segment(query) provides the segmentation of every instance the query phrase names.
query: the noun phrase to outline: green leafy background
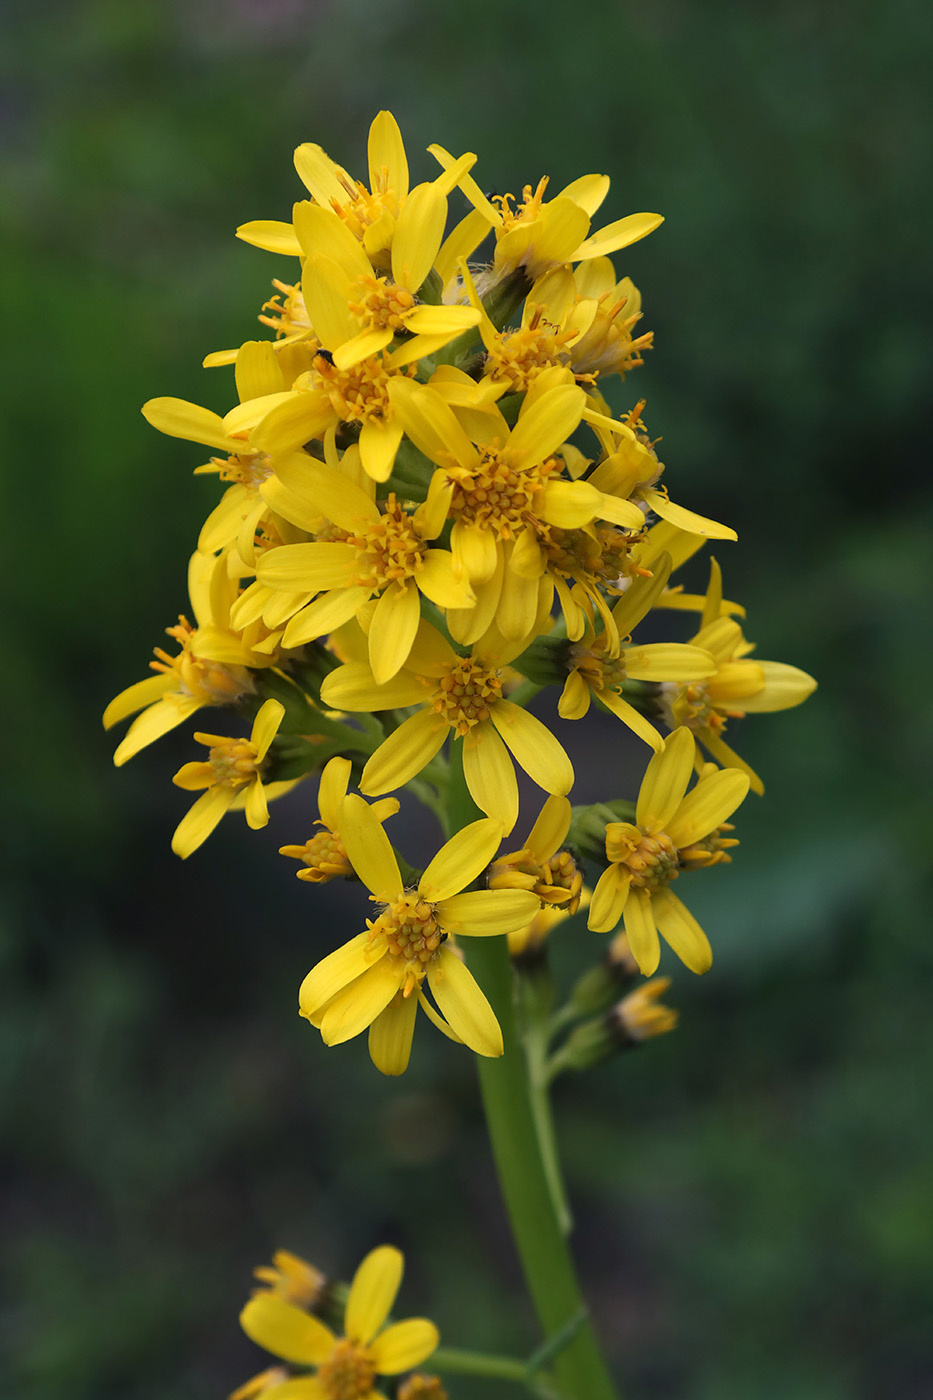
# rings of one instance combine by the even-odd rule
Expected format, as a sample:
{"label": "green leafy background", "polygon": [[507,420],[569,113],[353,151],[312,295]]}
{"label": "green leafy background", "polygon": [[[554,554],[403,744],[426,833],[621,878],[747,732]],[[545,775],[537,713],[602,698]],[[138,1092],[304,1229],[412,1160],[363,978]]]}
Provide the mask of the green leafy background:
{"label": "green leafy background", "polygon": [[[275,850],[309,834],[314,785],[279,805],[262,835],[233,819],[186,865],[170,856],[168,837],[189,800],[168,781],[193,744],[179,733],[116,773],[98,717],[110,695],[145,673],[150,649],[185,603],[184,562],[217,486],[190,476],[197,451],[154,434],[137,411],[145,398],[172,393],[223,410],[232,401],[230,371],[202,371],[201,355],[251,337],[269,279],[292,267],[235,241],[232,229],[249,218],[286,217],[299,191],[290,149],[315,139],[351,169],[362,168],[368,120],[383,105],[396,112],[421,177],[429,141],[478,152],[482,188],[511,190],[547,171],[556,187],[590,169],[613,176],[606,218],[657,208],[668,222],[616,262],[640,284],[658,348],[614,398],[620,408],[644,393],[675,499],[737,525],[741,543],[717,551],[762,655],[811,669],[822,687],[802,711],[750,720],[738,740],[769,786],[741,812],[737,863],[692,880],[685,894],[710,931],[717,961],[702,982],[672,966],[681,1030],[557,1090],[582,1268],[597,1320],[630,1396],[728,1400],[919,1400],[933,1392],[933,1132],[925,1086],[931,1074],[929,910],[920,881],[929,860],[928,438],[930,199],[923,158],[932,11],[914,3],[600,4],[240,0],[9,0],[2,23],[0,281],[6,313],[3,454],[7,566],[0,1092],[4,1117],[5,1394],[16,1400],[200,1400],[224,1394],[264,1363],[235,1323],[253,1265],[284,1244],[344,1277],[372,1244],[392,1239],[409,1255],[403,1310],[435,1316],[448,1343],[522,1352],[536,1344],[483,1135],[470,1058],[422,1026],[411,1072],[390,1083],[371,1070],[362,1041],[329,1053],[294,1011],[298,982],[315,958],[359,927],[360,892],[302,887]],[[571,735],[584,799],[631,794],[645,757],[608,718]],[[568,929],[557,953],[565,977],[599,955],[597,936]],[[414,861],[436,836],[413,814],[401,844]],[[461,1383],[453,1396],[508,1394],[507,1386]]]}

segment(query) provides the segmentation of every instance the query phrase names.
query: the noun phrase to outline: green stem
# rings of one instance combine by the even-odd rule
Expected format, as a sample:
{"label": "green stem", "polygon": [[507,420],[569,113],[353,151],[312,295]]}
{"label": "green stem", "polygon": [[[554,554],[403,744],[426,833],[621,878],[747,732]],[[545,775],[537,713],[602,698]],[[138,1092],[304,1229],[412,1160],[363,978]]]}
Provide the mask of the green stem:
{"label": "green stem", "polygon": [[538,1140],[539,1150],[555,1214],[561,1229],[566,1236],[572,1230],[573,1220],[561,1169],[549,1091],[548,1054],[548,1027],[546,1019],[542,1018],[528,1024],[522,1037],[528,1066],[530,1103]]}
{"label": "green stem", "polygon": [[527,1364],[523,1360],[484,1354],[448,1348],[439,1348],[430,1356],[430,1369],[440,1373],[461,1374],[503,1379],[525,1384],[527,1376]]}
{"label": "green stem", "polygon": [[[513,1000],[512,971],[505,937],[470,939],[469,962],[498,1019],[503,1034],[504,1054],[497,1059],[477,1058],[480,1085],[489,1134],[503,1196],[529,1291],[545,1337],[550,1338],[585,1308],[569,1248],[557,1218],[538,1146],[527,1065],[517,1033]],[[616,1392],[588,1319],[578,1329],[553,1363],[557,1382],[569,1400],[616,1400]],[[463,777],[459,746],[453,746],[449,795],[450,827],[453,833],[480,815],[469,794]]]}

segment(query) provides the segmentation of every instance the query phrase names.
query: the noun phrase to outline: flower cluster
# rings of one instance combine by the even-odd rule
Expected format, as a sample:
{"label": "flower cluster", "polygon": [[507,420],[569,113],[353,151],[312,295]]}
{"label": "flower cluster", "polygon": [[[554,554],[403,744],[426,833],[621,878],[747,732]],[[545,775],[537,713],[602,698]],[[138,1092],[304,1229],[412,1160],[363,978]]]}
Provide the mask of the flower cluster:
{"label": "flower cluster", "polygon": [[[589,928],[611,931],[622,919],[636,964],[648,976],[658,967],[660,934],[690,969],[705,972],[711,956],[705,935],[669,887],[680,873],[728,859],[727,819],[759,779],[723,736],[736,717],[800,704],[815,683],[796,667],[755,660],[713,560],[706,595],[690,595],[669,580],[708,540],[734,541],[734,530],[671,500],[642,400],[616,416],[602,393],[607,380],[636,370],[650,346],[639,289],[610,260],[659,226],[661,216],[639,212],[599,226],[608,177],[586,174],[551,196],[547,178],[515,195],[484,196],[472,173],[477,157],[430,146],[434,177],[413,185],[397,122],[382,111],[369,130],[368,181],[355,178],[312,143],[294,152],[305,193],[287,221],[257,220],[237,230],[249,244],[297,262],[258,317],[275,335],[207,356],[205,366],[233,365],[237,400],[225,414],[175,398],[154,398],[142,411],[155,429],[210,450],[197,472],[216,475],[225,488],[203,526],[189,568],[190,614],[168,629],[177,651],[157,650],[152,675],[123,691],[105,711],[106,726],[137,715],[114,756],[120,764],[204,707],[225,712],[232,734],[194,734],[209,754],[180,768],[174,783],[202,794],[177,828],[172,847],[187,858],[229,810],[242,808],[251,828],[268,822],[268,801],[312,774],[321,774],[318,832],[282,848],[310,884],[345,876],[363,882],[378,910],[366,930],[319,962],[301,986],[300,1011],[332,1046],[368,1030],[371,1056],[386,1074],[406,1069],[417,1007],[445,1034],[487,1057],[502,1053],[500,1026],[466,961],[460,938],[506,934],[520,951],[585,902],[581,855],[603,868],[589,903]],[[574,817],[568,799],[575,780],[562,729],[596,705],[617,718],[652,755],[635,811],[608,805]],[[448,785],[460,775],[481,818],[455,831],[419,875],[397,857],[385,830],[404,787],[441,814]],[[498,854],[519,818],[518,768],[548,797],[524,846]],[[684,640],[633,640],[645,619],[695,611],[700,625]],[[526,706],[541,688],[555,687],[559,722],[552,728]]]}

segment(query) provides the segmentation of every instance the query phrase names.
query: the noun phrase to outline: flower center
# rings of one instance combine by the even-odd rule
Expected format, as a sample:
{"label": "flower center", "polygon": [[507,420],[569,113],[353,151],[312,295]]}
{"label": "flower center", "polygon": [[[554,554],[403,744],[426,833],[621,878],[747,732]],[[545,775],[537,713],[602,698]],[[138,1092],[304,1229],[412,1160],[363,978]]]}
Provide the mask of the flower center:
{"label": "flower center", "polygon": [[[383,357],[371,357],[346,370],[340,370],[322,353],[315,358],[312,380],[327,392],[334,410],[343,421],[364,423],[374,419],[387,421],[391,414],[387,385],[392,374]],[[414,374],[417,365],[410,365],[405,373]]]}
{"label": "flower center", "polygon": [[425,550],[425,544],[415,527],[411,518],[398,503],[394,493],[390,493],[380,519],[358,535],[350,536],[348,541],[358,550],[356,585],[380,591],[393,582],[401,583],[415,575],[422,566]]}
{"label": "flower center", "polygon": [[610,690],[619,691],[626,679],[625,660],[624,651],[615,657],[606,657],[598,642],[593,648],[578,643],[572,646],[569,654],[568,669],[578,671],[589,688],[596,691]]}
{"label": "flower center", "polygon": [[415,297],[409,290],[389,281],[386,277],[370,275],[361,278],[356,285],[359,301],[348,301],[348,309],[367,328],[391,329],[397,331],[404,328],[404,316],[415,304]]}
{"label": "flower center", "polygon": [[331,202],[331,207],[360,240],[367,229],[387,212],[396,218],[398,214],[398,201],[395,191],[388,188],[387,173],[383,168],[382,177],[378,182],[384,187],[371,193],[361,182],[353,182],[340,178],[348,197],[342,201],[335,198]]}
{"label": "flower center", "polygon": [[153,649],[157,660],[150,662],[151,669],[157,672],[176,672],[180,691],[195,698],[203,705],[225,705],[250,692],[253,687],[249,672],[243,667],[226,665],[194,656],[191,647],[197,631],[183,615],[179,615],[179,624],[166,629],[166,633],[181,646],[182,650],[175,658],[161,648]]}
{"label": "flower center", "polygon": [[220,480],[241,484],[255,490],[273,474],[273,466],[267,454],[258,451],[231,455],[224,459],[217,457],[211,458],[211,463],[217,466]]}
{"label": "flower center", "polygon": [[273,284],[277,290],[277,294],[263,304],[262,313],[258,318],[260,322],[275,330],[277,338],[304,332],[310,332],[312,328],[299,283],[292,285],[273,278]]}
{"label": "flower center", "polygon": [[317,1368],[316,1380],[329,1400],[360,1400],[370,1394],[375,1376],[375,1369],[368,1350],[346,1339],[340,1339],[335,1345],[328,1359]]}
{"label": "flower center", "polygon": [[429,963],[433,960],[446,934],[435,918],[435,906],[414,891],[403,895],[401,899],[387,906],[377,920],[370,925],[371,942],[381,935],[386,939],[388,956],[403,961],[406,976],[402,986],[403,995],[408,996],[423,980]]}
{"label": "flower center", "polygon": [[618,373],[623,376],[632,369],[644,363],[641,352],[653,345],[653,331],[633,339],[631,331],[641,318],[640,311],[623,318],[622,313],[628,301],[624,297],[609,305],[608,299],[611,294],[607,292],[602,295],[597,313],[592,324],[575,348],[573,358],[574,364],[594,374],[607,374]]}
{"label": "flower center", "polygon": [[494,531],[499,540],[513,539],[528,525],[540,528],[534,512],[535,498],[543,489],[548,477],[562,465],[555,457],[531,468],[517,469],[495,450],[488,450],[483,453],[478,469],[472,472],[456,466],[449,469],[449,475],[454,487],[450,512],[468,524]]}
{"label": "flower center", "polygon": [[248,740],[228,738],[211,747],[208,756],[208,760],[215,772],[214,785],[238,787],[252,779],[261,767],[255,746]]}
{"label": "flower center", "polygon": [[632,887],[653,891],[663,887],[679,874],[679,864],[677,850],[665,832],[648,832],[642,827],[626,823],[610,823],[606,832],[606,852],[610,860],[627,868],[631,873]]}
{"label": "flower center", "polygon": [[547,906],[566,907],[569,914],[576,912],[583,883],[582,874],[572,854],[566,850],[559,850],[542,864],[537,864],[524,850],[502,857],[491,865],[487,882],[490,889],[519,888],[532,890]]}
{"label": "flower center", "polygon": [[537,306],[529,325],[515,330],[500,333],[497,337],[495,347],[488,352],[486,368],[490,378],[496,382],[506,381],[518,392],[526,392],[542,370],[553,365],[569,363],[570,357],[565,345],[576,336],[574,331],[560,332],[555,326],[543,320],[543,308]]}
{"label": "flower center", "polygon": [[350,876],[353,872],[339,833],[331,831],[325,827],[313,836],[302,846],[285,846],[280,849],[281,854],[300,860],[306,868],[298,872],[299,878],[312,883],[323,883],[339,876]]}
{"label": "flower center", "polygon": [[694,682],[687,685],[665,682],[660,687],[661,701],[671,728],[683,725],[695,732],[701,729],[710,729],[719,736],[725,729],[727,719],[714,708],[705,683]]}
{"label": "flower center", "polygon": [[533,191],[530,185],[523,186],[522,201],[514,209],[515,200],[513,195],[492,196],[491,202],[498,205],[502,218],[503,231],[508,231],[516,225],[537,219],[540,214],[545,192],[550,178],[545,175]]}
{"label": "flower center", "polygon": [[502,686],[498,672],[470,659],[461,659],[438,680],[432,706],[460,737],[464,736],[477,724],[490,718],[492,708],[502,695]]}

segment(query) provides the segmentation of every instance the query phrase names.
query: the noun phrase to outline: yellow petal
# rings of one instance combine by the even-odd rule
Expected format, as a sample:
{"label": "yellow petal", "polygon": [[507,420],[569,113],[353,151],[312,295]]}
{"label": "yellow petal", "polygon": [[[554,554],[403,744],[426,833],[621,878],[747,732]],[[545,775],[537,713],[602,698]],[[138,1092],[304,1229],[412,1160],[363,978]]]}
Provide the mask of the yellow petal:
{"label": "yellow petal", "polygon": [[485,1057],[496,1057],[503,1053],[502,1033],[491,1007],[482,991],[467,968],[449,948],[442,945],[435,960],[429,965],[428,982],[440,1010],[454,1030],[468,1047]]}
{"label": "yellow petal", "polygon": [[459,1044],[463,1043],[461,1039],[456,1033],[439,1014],[420,988],[417,993],[418,1001],[431,1023],[453,1042]]}
{"label": "yellow petal", "polygon": [[325,393],[318,391],[295,391],[269,410],[250,433],[250,443],[273,455],[292,453],[306,442],[318,437],[333,423],[337,421],[337,415]]}
{"label": "yellow petal", "polygon": [[711,653],[718,662],[723,663],[733,657],[743,641],[742,630],[738,623],[730,617],[722,616],[701,629],[692,640],[694,645],[700,646]]}
{"label": "yellow petal", "polygon": [[401,1284],[404,1265],[403,1256],[399,1250],[390,1246],[382,1246],[370,1252],[357,1269],[350,1287],[346,1305],[345,1330],[347,1337],[354,1342],[367,1345],[381,1328],[390,1314]]}
{"label": "yellow petal", "polygon": [[693,790],[684,799],[666,825],[666,831],[676,847],[683,848],[701,840],[728,819],[748,794],[750,780],[747,774],[734,768],[725,768],[701,779]]}
{"label": "yellow petal", "polygon": [[625,929],[631,951],[643,975],[650,976],[656,971],[660,958],[660,949],[657,931],[652,913],[650,896],[643,890],[632,890],[625,902],[623,914]]}
{"label": "yellow petal", "polygon": [[440,1341],[440,1334],[434,1323],[424,1318],[412,1318],[392,1325],[373,1340],[370,1349],[378,1375],[396,1375],[421,1364],[436,1350]]}
{"label": "yellow petal", "polygon": [[509,835],[517,821],[519,804],[517,783],[513,763],[501,739],[492,724],[484,722],[475,727],[463,741],[463,765],[465,781],[472,798],[479,808],[501,824],[503,835]]}
{"label": "yellow petal", "polygon": [[228,434],[219,415],[192,403],[174,398],[165,397],[150,400],[142,406],[142,414],[151,425],[164,434],[215,447],[226,453],[237,450],[238,444]]}
{"label": "yellow petal", "polygon": [[588,913],[588,928],[597,932],[608,932],[614,930],[622,917],[629,894],[631,876],[628,871],[623,871],[618,864],[611,864],[601,875],[594,889]]}
{"label": "yellow petal", "polygon": [[[359,613],[360,608],[372,597],[371,589],[359,587],[350,587],[327,592],[293,615],[287,626],[282,640],[285,648],[294,648],[334,631]],[[291,596],[282,593],[281,597]]]}
{"label": "yellow petal", "polygon": [[247,341],[242,344],[237,353],[235,364],[235,380],[240,403],[280,392],[289,387],[283,380],[282,372],[272,343],[268,341]]}
{"label": "yellow petal", "polygon": [[435,261],[435,269],[445,287],[457,273],[460,262],[470,257],[490,232],[491,225],[483,213],[474,209],[457,224],[442,244]]}
{"label": "yellow petal", "polygon": [[268,823],[269,815],[266,797],[261,781],[257,777],[248,785],[245,795],[244,808],[247,823],[251,829],[261,829]]}
{"label": "yellow petal", "polygon": [[793,707],[800,704],[815,690],[817,683],[810,675],[795,667],[781,663],[763,661],[757,663],[764,676],[764,688],[753,696],[744,698],[740,708],[749,713],[773,712]]}
{"label": "yellow petal", "polygon": [[232,788],[219,786],[210,789],[197,800],[175,830],[171,844],[173,852],[184,860],[200,847],[219,823],[237,795]]}
{"label": "yellow petal", "polygon": [[428,864],[419,882],[418,889],[425,899],[434,902],[445,900],[472,884],[486,868],[499,848],[502,830],[500,823],[489,818],[470,823],[449,839]]}
{"label": "yellow petal", "polygon": [[438,392],[429,386],[412,387],[411,381],[401,379],[389,380],[389,394],[394,414],[400,419],[405,431],[419,449],[432,460],[443,466],[459,465],[470,471],[477,470],[479,459],[476,448],[470,441],[451,409]]}
{"label": "yellow petal", "polygon": [[367,359],[377,355],[391,344],[394,335],[390,328],[371,327],[352,336],[336,349],[334,355],[334,364],[341,370],[347,370]]}
{"label": "yellow petal", "polygon": [[590,691],[579,671],[574,670],[569,673],[566,679],[561,696],[558,702],[558,712],[561,718],[569,720],[578,720],[584,717],[588,712],[590,703]]}
{"label": "yellow petal", "polygon": [[409,579],[401,588],[391,584],[378,599],[369,634],[369,659],[376,684],[382,684],[390,680],[407,661],[418,629],[421,615],[418,587]]}
{"label": "yellow petal", "polygon": [[328,209],[334,199],[342,204],[347,197],[346,181],[352,189],[355,183],[345,170],[334,162],[318,144],[304,143],[294,151],[294,162],[297,173],[315,200]]}
{"label": "yellow petal", "polygon": [[[465,196],[492,226],[501,226],[502,217],[498,210],[485,196],[472,176],[467,173],[460,173],[457,182]],[[437,144],[432,144],[426,149],[441,165],[445,171],[450,171],[459,163],[444,148]]]}
{"label": "yellow petal", "polygon": [[540,899],[531,891],[516,889],[466,891],[438,902],[438,916],[442,927],[460,936],[492,936],[506,934],[522,927],[531,921],[540,908]]}
{"label": "yellow petal", "polygon": [[246,243],[274,253],[297,256],[301,255],[301,246],[291,224],[273,220],[254,220],[239,226],[236,231],[236,236]]}
{"label": "yellow petal", "polygon": [[[328,350],[335,350],[353,337],[359,329],[359,323],[349,310],[348,301],[354,283],[342,266],[331,257],[316,252],[307,257],[302,285],[302,292],[310,319],[320,344]],[[350,234],[355,250],[359,246]]]}
{"label": "yellow petal", "polygon": [[397,121],[389,111],[381,110],[370,125],[368,141],[368,160],[370,179],[370,188],[373,194],[392,190],[400,201],[409,193],[409,169],[403,141]]}
{"label": "yellow petal", "polygon": [[475,600],[475,595],[467,579],[456,574],[452,556],[447,550],[435,549],[427,551],[416,577],[418,589],[441,608],[468,608]]}
{"label": "yellow petal", "polygon": [[394,998],[370,1026],[368,1042],[369,1053],[373,1063],[380,1072],[389,1076],[400,1076],[408,1068],[418,1003],[418,999],[414,994],[406,998],[401,992],[397,992]]}
{"label": "yellow petal", "polygon": [[152,704],[135,719],[114,754],[114,766],[121,766],[137,753],[174,728],[201,707],[200,702],[193,697],[171,695],[166,696]]}
{"label": "yellow petal", "polygon": [[458,519],[454,523],[451,533],[451,548],[455,567],[467,577],[472,585],[477,586],[489,580],[495,575],[499,556],[501,552],[494,534],[489,530],[477,525],[469,525]]}
{"label": "yellow petal", "polygon": [[610,187],[610,181],[607,175],[591,174],[580,177],[560,191],[558,197],[571,199],[581,207],[591,218],[603,204]]}
{"label": "yellow petal", "polygon": [[502,700],[493,705],[491,716],[492,722],[519,764],[533,781],[550,793],[560,796],[566,795],[571,789],[574,779],[573,767],[561,744],[546,726],[538,719],[511,702]]}
{"label": "yellow petal", "polygon": [[458,658],[450,644],[435,627],[422,619],[409,658],[407,669],[416,675],[436,678],[441,676],[452,666],[456,664]]}
{"label": "yellow petal", "polygon": [[214,553],[234,540],[245,518],[253,509],[256,499],[255,493],[237,482],[228,488],[218,504],[210,514],[201,529],[198,539],[198,549],[203,553]]}
{"label": "yellow petal", "polygon": [[657,830],[664,829],[682,800],[693,770],[696,748],[692,732],[680,726],[666,740],[663,751],[655,755],[649,763],[640,788],[636,809],[636,821],[639,825]]}
{"label": "yellow petal", "polygon": [[240,1313],[240,1323],[247,1336],[261,1347],[284,1360],[301,1365],[318,1365],[327,1359],[333,1350],[336,1342],[334,1334],[319,1320],[273,1293],[263,1291],[254,1295]]}
{"label": "yellow petal", "polygon": [[326,677],[321,686],[322,701],[327,707],[347,711],[376,711],[406,707],[424,700],[425,692],[424,687],[413,674],[404,671],[382,686],[376,686],[369,663],[351,662],[337,668]]}
{"label": "yellow petal", "polygon": [[737,540],[738,536],[734,530],[729,527],[702,516],[669,500],[664,494],[653,488],[641,487],[641,496],[655,513],[670,523],[684,530],[710,538]]}
{"label": "yellow petal", "polygon": [[659,732],[647,719],[617,692],[607,690],[597,693],[597,697],[602,704],[626,724],[637,736],[650,745],[658,756],[663,750],[663,741]]}
{"label": "yellow petal", "polygon": [[338,542],[307,543],[279,546],[267,551],[260,560],[257,569],[257,578],[269,588],[291,592],[312,591],[349,586],[355,570],[358,556],[354,545]]}
{"label": "yellow petal", "polygon": [[674,643],[656,643],[625,648],[623,654],[626,674],[634,679],[650,681],[677,682],[687,682],[711,676],[717,671],[716,662],[710,653],[696,646]]}
{"label": "yellow petal", "polygon": [[317,1010],[365,972],[380,957],[385,956],[386,945],[372,947],[368,930],[358,935],[317,963],[303,980],[299,994],[300,1015],[310,1019]]}
{"label": "yellow petal", "polygon": [[659,553],[655,559],[651,575],[636,577],[613,609],[612,615],[620,636],[627,636],[657,602],[665,586],[671,571],[671,557],[665,553]]}
{"label": "yellow petal", "polygon": [[442,747],[448,732],[448,724],[432,711],[424,709],[411,716],[380,745],[365,765],[359,786],[361,791],[370,796],[396,790],[421,772]]}
{"label": "yellow petal", "polygon": [[134,712],[150,705],[162,698],[165,693],[176,688],[179,681],[173,672],[153,675],[126,688],[112,700],[105,710],[103,717],[103,727],[108,729]]}
{"label": "yellow petal", "polygon": [[504,551],[497,550],[495,570],[488,580],[475,584],[476,603],[470,609],[449,609],[446,620],[450,634],[457,643],[464,646],[470,646],[486,633],[492,624],[499,606],[504,575]]}
{"label": "yellow petal", "polygon": [[571,261],[579,261],[604,256],[636,242],[648,235],[664,221],[661,215],[649,213],[637,213],[625,217],[606,226],[585,240],[572,255]]}
{"label": "yellow petal", "polygon": [[545,802],[524,845],[536,863],[543,864],[560,849],[566,839],[570,825],[572,813],[571,805],[565,796],[549,796]]}
{"label": "yellow petal", "polygon": [[[275,475],[263,488],[264,495],[273,482],[280,482],[304,507],[303,516],[293,522],[312,531],[320,528],[320,517],[324,516],[342,529],[355,533],[380,519],[379,510],[369,492],[348,477],[345,471],[327,466],[302,453],[275,461]],[[268,502],[280,513],[287,513],[280,509],[276,498]]]}
{"label": "yellow petal", "polygon": [[658,929],[675,953],[690,970],[700,975],[708,971],[712,962],[712,950],[704,931],[678,897],[669,890],[658,890],[651,899],[651,907]]}
{"label": "yellow petal", "polygon": [[626,499],[621,499],[610,493],[601,492],[601,500],[597,516],[628,530],[640,530],[644,524],[644,517],[643,513],[636,504]]}
{"label": "yellow petal", "polygon": [[348,795],[340,806],[337,825],[350,862],[356,875],[381,902],[388,902],[401,896],[403,886],[396,857],[384,829],[367,804],[355,795]]}
{"label": "yellow petal", "polygon": [[256,748],[258,762],[264,759],[284,717],[285,709],[280,701],[269,698],[260,708],[253,723],[250,741]]}
{"label": "yellow petal", "polygon": [[729,769],[735,769],[744,773],[749,777],[751,790],[760,796],[764,794],[764,784],[753,768],[710,728],[700,728],[696,736],[709,751],[718,763]]}
{"label": "yellow petal", "polygon": [[[319,256],[332,260],[341,270],[351,284],[372,275],[372,267],[359,241],[346,224],[333,209],[306,200],[295,204],[293,211],[294,230],[308,259]],[[303,292],[308,291],[303,283]]]}
{"label": "yellow petal", "polygon": [[710,578],[702,609],[701,628],[709,625],[718,619],[722,612],[723,593],[721,568],[715,558],[710,559]]}
{"label": "yellow petal", "polygon": [[347,794],[352,765],[349,759],[338,756],[329,760],[321,774],[318,795],[318,806],[321,817],[326,826],[332,831],[338,830],[339,806]]}
{"label": "yellow petal", "polygon": [[359,442],[361,460],[365,471],[374,481],[381,482],[386,481],[391,475],[397,453],[404,431],[402,423],[398,420],[387,422],[371,417],[362,427]]}
{"label": "yellow petal", "polygon": [[552,481],[544,487],[541,511],[547,522],[562,528],[573,529],[584,527],[600,517],[603,494],[587,482]]}
{"label": "yellow petal", "polygon": [[424,183],[412,190],[404,204],[398,218],[391,249],[393,280],[401,286],[416,292],[430,271],[441,244],[447,213],[447,201],[434,183]]}
{"label": "yellow petal", "polygon": [[335,997],[324,1012],[320,1028],[323,1039],[328,1046],[343,1044],[368,1028],[389,1003],[399,989],[405,966],[396,958],[386,957],[381,959]]}
{"label": "yellow petal", "polygon": [[184,764],[174,775],[172,780],[175,785],[189,791],[198,791],[212,786],[216,779],[216,773],[212,765],[205,761],[197,761]]}
{"label": "yellow petal", "polygon": [[530,637],[535,628],[538,606],[538,576],[527,577],[511,566],[511,560],[506,560],[499,606],[495,620],[496,626],[503,637],[513,641]]}
{"label": "yellow petal", "polygon": [[508,442],[508,456],[517,466],[543,462],[574,432],[580,423],[585,403],[585,392],[576,385],[564,385],[555,388],[532,402],[531,407],[522,411]]}

